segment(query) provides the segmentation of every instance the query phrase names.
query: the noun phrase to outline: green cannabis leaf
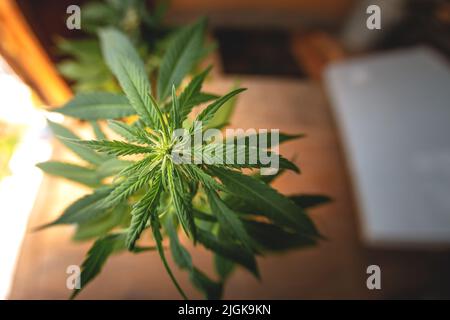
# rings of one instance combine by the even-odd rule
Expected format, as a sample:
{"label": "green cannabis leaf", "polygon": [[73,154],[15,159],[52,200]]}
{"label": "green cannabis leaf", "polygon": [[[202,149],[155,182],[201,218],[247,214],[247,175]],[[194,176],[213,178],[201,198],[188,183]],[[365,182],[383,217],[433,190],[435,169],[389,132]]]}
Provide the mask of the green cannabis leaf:
{"label": "green cannabis leaf", "polygon": [[[93,247],[89,251],[87,257],[82,266],[82,273],[80,279],[80,284],[82,288],[90,281],[98,275],[110,255],[118,253],[126,249],[125,242],[125,233],[114,233],[109,235],[102,237],[94,243]],[[133,252],[137,253],[145,251],[154,250],[154,247],[144,247],[133,250]],[[71,300],[77,296],[81,289],[75,289],[71,296]]]}
{"label": "green cannabis leaf", "polygon": [[130,105],[126,97],[120,95],[109,93],[86,93],[84,94],[79,94],[73,99],[62,107],[54,111],[70,116],[85,120],[114,119],[121,118],[135,114],[136,112]]}
{"label": "green cannabis leaf", "polygon": [[[255,257],[266,252],[287,250],[316,244],[321,235],[304,209],[329,201],[327,197],[316,195],[285,196],[268,185],[275,177],[261,176],[260,171],[268,166],[259,157],[255,163],[250,161],[251,152],[265,151],[269,156],[277,156],[281,172],[287,170],[300,171],[295,164],[267,149],[300,136],[281,133],[278,141],[272,142],[271,135],[252,134],[242,137],[236,136],[226,141],[202,141],[189,145],[194,152],[187,153],[187,160],[195,160],[198,154],[208,154],[207,161],[198,163],[194,161],[180,162],[173,154],[185,143],[183,139],[202,132],[195,122],[186,121],[193,108],[204,103],[209,103],[194,119],[206,128],[221,128],[228,124],[237,96],[246,89],[236,87],[222,97],[202,92],[202,85],[212,67],[207,68],[196,75],[184,86],[180,85],[204,53],[205,19],[181,29],[169,42],[157,74],[157,79],[149,79],[144,64],[132,43],[124,33],[114,28],[103,28],[99,34],[103,56],[112,73],[116,78],[124,94],[94,93],[79,95],[56,111],[83,120],[90,120],[96,140],[82,140],[62,125],[49,122],[50,127],[61,142],[86,162],[85,166],[51,161],[39,165],[45,172],[87,185],[95,189],[92,193],[79,199],[69,206],[59,218],[41,227],[69,224],[75,224],[77,228],[74,240],[97,239],[82,265],[81,283],[82,289],[97,276],[110,255],[122,251],[141,252],[147,250],[137,245],[147,232],[152,235],[156,246],[147,249],[156,249],[169,276],[183,298],[188,298],[172,273],[163,239],[168,237],[173,261],[179,268],[188,272],[192,283],[209,299],[221,298],[225,283],[236,266],[241,266],[258,278],[260,274]],[[218,279],[212,278],[196,267],[190,253],[183,245],[183,239],[203,246],[213,252]],[[108,128],[124,140],[112,140],[96,121],[107,120]],[[210,160],[243,155],[243,162],[227,164]],[[184,127],[187,135],[181,139],[174,132]],[[120,119],[129,115],[137,115],[133,121]],[[151,83],[156,83],[156,93],[152,91]],[[252,173],[247,175],[242,169],[250,169]],[[184,237],[179,239],[179,230],[183,231]],[[231,154],[227,151],[229,147],[235,147]],[[75,289],[73,298],[81,291]]]}
{"label": "green cannabis leaf", "polygon": [[[96,93],[100,91],[117,92],[121,91],[103,58],[100,44],[96,36],[99,29],[111,27],[117,28],[126,34],[138,49],[139,55],[145,62],[145,68],[148,73],[153,73],[160,64],[168,39],[178,31],[163,24],[163,18],[168,8],[167,1],[154,1],[152,11],[148,9],[146,0],[96,0],[87,2],[81,6],[81,19],[83,23],[83,30],[86,34],[86,38],[78,39],[57,39],[57,48],[63,59],[58,65],[59,72],[72,83],[72,88],[79,93]],[[110,117],[107,113],[102,117]],[[123,111],[115,110],[116,114]]]}
{"label": "green cannabis leaf", "polygon": [[166,97],[170,94],[173,85],[177,88],[186,75],[194,66],[202,56],[204,52],[203,44],[206,22],[203,18],[200,21],[179,31],[174,38],[167,50],[162,60],[158,78],[157,95],[160,101],[164,101]]}

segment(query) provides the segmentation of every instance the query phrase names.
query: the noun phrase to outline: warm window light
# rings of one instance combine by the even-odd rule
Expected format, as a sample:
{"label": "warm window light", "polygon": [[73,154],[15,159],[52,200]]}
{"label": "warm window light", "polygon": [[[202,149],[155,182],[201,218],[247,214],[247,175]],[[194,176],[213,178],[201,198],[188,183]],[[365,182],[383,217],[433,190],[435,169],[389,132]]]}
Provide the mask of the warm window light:
{"label": "warm window light", "polygon": [[22,240],[26,229],[28,218],[33,206],[42,178],[42,173],[34,164],[50,159],[52,149],[46,131],[46,122],[43,114],[34,108],[30,89],[15,75],[0,57],[0,121],[12,125],[23,127],[23,132],[20,139],[9,162],[9,175],[0,180],[0,299],[6,299],[13,279],[15,266],[20,250]]}

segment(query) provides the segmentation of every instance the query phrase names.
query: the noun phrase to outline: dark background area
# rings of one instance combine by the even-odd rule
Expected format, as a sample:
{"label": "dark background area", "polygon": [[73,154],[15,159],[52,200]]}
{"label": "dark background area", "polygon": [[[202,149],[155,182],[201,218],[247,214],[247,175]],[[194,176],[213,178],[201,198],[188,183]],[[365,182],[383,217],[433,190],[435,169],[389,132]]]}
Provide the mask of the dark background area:
{"label": "dark background area", "polygon": [[[325,23],[321,17],[304,19],[304,25],[298,24],[292,25],[287,18],[286,23],[280,22],[274,23],[270,21],[263,25],[249,26],[242,21],[241,27],[235,20],[227,28],[219,17],[211,18],[212,31],[213,37],[217,40],[224,73],[235,74],[264,75],[303,78],[308,76],[302,61],[298,61],[292,56],[291,45],[293,34],[307,37],[311,33],[319,31],[325,32],[339,42],[340,34],[345,27],[347,17],[351,17],[351,9],[346,14],[330,23]],[[420,44],[427,44],[437,49],[445,55],[450,58],[450,2],[443,0],[414,0],[405,2],[405,7],[397,21],[390,28],[389,32],[384,32],[382,37],[376,39],[364,49],[373,51],[400,48]],[[65,24],[67,16],[66,9],[69,5],[76,4],[81,6],[87,0],[43,0],[39,1],[25,0],[17,0],[23,13],[46,50],[55,62],[61,60],[55,49],[55,42],[56,37],[75,38],[83,38],[83,31],[68,30]],[[177,10],[175,14],[169,14],[172,20],[184,21],[183,13]],[[154,8],[154,1],[148,1],[149,8]],[[259,13],[255,9],[255,17]],[[341,44],[344,48],[346,43]],[[193,14],[189,12],[188,16]]]}

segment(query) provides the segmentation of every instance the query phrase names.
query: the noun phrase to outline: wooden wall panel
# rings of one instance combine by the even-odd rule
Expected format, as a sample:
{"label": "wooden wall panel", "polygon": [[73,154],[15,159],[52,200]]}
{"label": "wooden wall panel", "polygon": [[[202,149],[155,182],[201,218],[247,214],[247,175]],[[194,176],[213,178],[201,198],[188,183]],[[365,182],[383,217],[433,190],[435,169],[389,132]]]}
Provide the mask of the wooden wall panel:
{"label": "wooden wall panel", "polygon": [[44,102],[50,105],[58,105],[64,103],[71,96],[71,92],[69,88],[59,75],[52,62],[29,26],[16,4],[14,0],[0,0],[0,53],[7,61],[17,74],[37,92]]}

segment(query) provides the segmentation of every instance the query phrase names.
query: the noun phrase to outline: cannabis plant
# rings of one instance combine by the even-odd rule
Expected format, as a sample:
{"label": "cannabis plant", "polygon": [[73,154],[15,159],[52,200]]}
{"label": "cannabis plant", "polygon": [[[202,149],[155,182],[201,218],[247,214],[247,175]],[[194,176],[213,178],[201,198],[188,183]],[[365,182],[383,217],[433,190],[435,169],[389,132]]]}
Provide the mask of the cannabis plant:
{"label": "cannabis plant", "polygon": [[138,48],[138,52],[145,63],[147,72],[151,72],[158,67],[166,45],[172,34],[177,31],[163,25],[162,20],[168,7],[168,2],[164,1],[156,2],[154,10],[149,11],[145,0],[106,0],[102,1],[91,1],[81,7],[82,29],[86,35],[81,39],[72,40],[59,38],[57,42],[58,51],[65,58],[58,65],[58,69],[64,77],[72,82],[72,88],[77,92],[89,92],[101,90],[111,92],[119,92],[120,88],[116,84],[113,76],[104,62],[103,62],[100,45],[96,36],[97,31],[101,28],[113,27],[125,32],[134,45]]}
{"label": "cannabis plant", "polygon": [[[255,257],[270,252],[314,245],[321,236],[304,209],[326,201],[326,197],[309,195],[283,196],[268,184],[284,170],[300,171],[294,163],[278,155],[280,170],[277,175],[263,175],[261,170],[268,168],[261,160],[249,161],[249,150],[269,149],[275,147],[274,140],[260,134],[227,138],[226,142],[213,139],[199,141],[189,145],[194,151],[187,155],[188,160],[200,153],[209,152],[212,147],[216,150],[225,150],[229,145],[244,146],[245,161],[228,163],[179,161],[174,153],[184,140],[175,134],[177,130],[183,128],[189,138],[209,128],[223,127],[224,123],[220,111],[245,89],[238,88],[220,97],[202,91],[202,85],[211,68],[207,68],[188,81],[183,81],[203,54],[205,25],[203,20],[186,27],[172,39],[163,58],[156,78],[149,79],[142,61],[129,39],[117,29],[105,28],[99,34],[103,57],[125,94],[97,93],[79,95],[56,111],[68,116],[90,121],[107,120],[110,131],[105,133],[99,126],[95,126],[96,140],[82,140],[62,125],[50,122],[50,126],[62,143],[87,162],[85,166],[52,161],[38,164],[45,171],[90,186],[94,192],[77,200],[57,219],[43,227],[68,224],[77,225],[76,238],[96,238],[82,265],[81,284],[82,289],[99,273],[109,256],[124,251],[140,253],[156,249],[169,276],[183,298],[187,297],[172,273],[167,256],[170,252],[174,264],[189,273],[191,281],[208,299],[221,298],[225,282],[236,265],[244,268],[259,279],[259,273]],[[182,233],[196,246],[200,245],[213,252],[216,276],[211,278],[194,265],[190,253],[178,238]],[[141,242],[151,234],[154,242],[154,247],[143,246]],[[204,104],[208,105],[194,117],[189,117],[193,108]],[[279,134],[280,142],[291,140],[300,135]],[[241,152],[242,148],[232,150],[234,156]],[[135,115],[134,120],[122,118]],[[249,143],[256,138],[257,146]],[[76,289],[73,298],[81,290]],[[168,247],[163,244],[168,238]]]}

